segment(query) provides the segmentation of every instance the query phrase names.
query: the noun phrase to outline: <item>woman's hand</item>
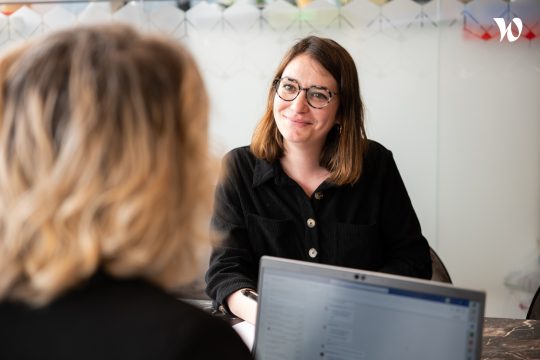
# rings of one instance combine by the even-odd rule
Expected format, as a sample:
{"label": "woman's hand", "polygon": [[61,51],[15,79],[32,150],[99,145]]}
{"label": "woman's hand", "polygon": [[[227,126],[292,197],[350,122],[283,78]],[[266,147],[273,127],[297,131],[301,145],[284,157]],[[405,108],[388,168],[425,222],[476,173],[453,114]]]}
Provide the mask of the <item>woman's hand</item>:
{"label": "woman's hand", "polygon": [[227,304],[231,312],[236,316],[254,325],[256,323],[257,305],[256,301],[242,294],[242,290],[245,289],[240,289],[228,296],[227,300]]}

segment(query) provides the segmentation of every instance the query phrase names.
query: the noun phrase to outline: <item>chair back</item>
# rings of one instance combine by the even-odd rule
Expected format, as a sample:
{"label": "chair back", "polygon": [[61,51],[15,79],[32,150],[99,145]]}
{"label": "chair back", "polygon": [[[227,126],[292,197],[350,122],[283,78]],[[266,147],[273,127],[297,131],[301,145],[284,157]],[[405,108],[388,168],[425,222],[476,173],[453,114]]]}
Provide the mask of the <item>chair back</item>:
{"label": "chair back", "polygon": [[430,254],[432,262],[432,276],[431,280],[436,281],[453,284],[451,278],[447,270],[442,261],[435,251],[430,247]]}
{"label": "chair back", "polygon": [[540,291],[540,287],[539,287],[536,292],[533,298],[527,314],[526,319],[539,320],[540,320],[540,294],[539,296]]}

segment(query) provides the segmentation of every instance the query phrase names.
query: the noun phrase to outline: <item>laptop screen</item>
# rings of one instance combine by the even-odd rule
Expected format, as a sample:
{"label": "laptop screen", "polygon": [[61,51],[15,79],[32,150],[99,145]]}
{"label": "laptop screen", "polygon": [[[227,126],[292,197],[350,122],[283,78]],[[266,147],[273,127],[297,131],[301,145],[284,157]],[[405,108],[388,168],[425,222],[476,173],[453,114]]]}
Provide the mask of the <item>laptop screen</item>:
{"label": "laptop screen", "polygon": [[259,284],[259,304],[255,345],[255,355],[258,360],[281,359],[319,359],[323,360],[376,359],[397,359],[408,360],[437,359],[442,360],[479,359],[482,333],[484,294],[440,284],[394,276],[274,258],[267,258],[262,260]]}

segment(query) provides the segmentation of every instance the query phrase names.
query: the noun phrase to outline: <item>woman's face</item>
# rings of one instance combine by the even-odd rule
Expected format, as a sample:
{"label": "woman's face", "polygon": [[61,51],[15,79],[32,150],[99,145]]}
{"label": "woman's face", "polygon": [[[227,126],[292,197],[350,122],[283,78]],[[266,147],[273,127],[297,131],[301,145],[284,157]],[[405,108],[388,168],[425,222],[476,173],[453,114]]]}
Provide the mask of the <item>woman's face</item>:
{"label": "woman's face", "polygon": [[[308,103],[306,97],[306,91],[301,91],[293,101],[287,101],[280,98],[277,93],[274,98],[273,111],[275,122],[283,138],[286,149],[292,145],[300,145],[321,150],[327,135],[335,124],[335,118],[339,103],[339,99],[335,95],[326,107],[319,109],[311,107]],[[294,58],[286,67],[283,72],[282,77],[294,80],[300,87],[307,88],[314,86],[324,87],[334,93],[338,92],[337,82],[329,72],[307,54],[301,54]]]}

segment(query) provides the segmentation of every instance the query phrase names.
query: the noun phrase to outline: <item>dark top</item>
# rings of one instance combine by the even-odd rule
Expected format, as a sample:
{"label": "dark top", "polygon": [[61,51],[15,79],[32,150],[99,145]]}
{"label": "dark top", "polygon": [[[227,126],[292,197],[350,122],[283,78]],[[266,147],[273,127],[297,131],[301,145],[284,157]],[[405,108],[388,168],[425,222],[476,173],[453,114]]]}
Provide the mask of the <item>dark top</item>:
{"label": "dark top", "polygon": [[252,359],[249,351],[228,323],[174,298],[160,289],[141,280],[115,280],[100,273],[83,286],[59,298],[45,307],[33,310],[22,304],[0,303],[0,359],[53,359],[57,360],[110,359],[246,359]]}
{"label": "dark top", "polygon": [[214,213],[211,226],[222,233],[224,238],[220,246],[214,248],[206,276],[207,292],[215,301],[215,306],[222,305],[226,297],[240,288],[257,288],[258,271],[260,256],[267,255],[429,279],[431,275],[431,263],[428,243],[422,235],[419,223],[391,152],[377,142],[369,141],[361,177],[354,185],[337,186],[324,181],[309,198],[298,184],[285,174],[279,161],[271,164],[254,156],[247,147],[236,148],[224,157],[225,176],[216,189]]}

